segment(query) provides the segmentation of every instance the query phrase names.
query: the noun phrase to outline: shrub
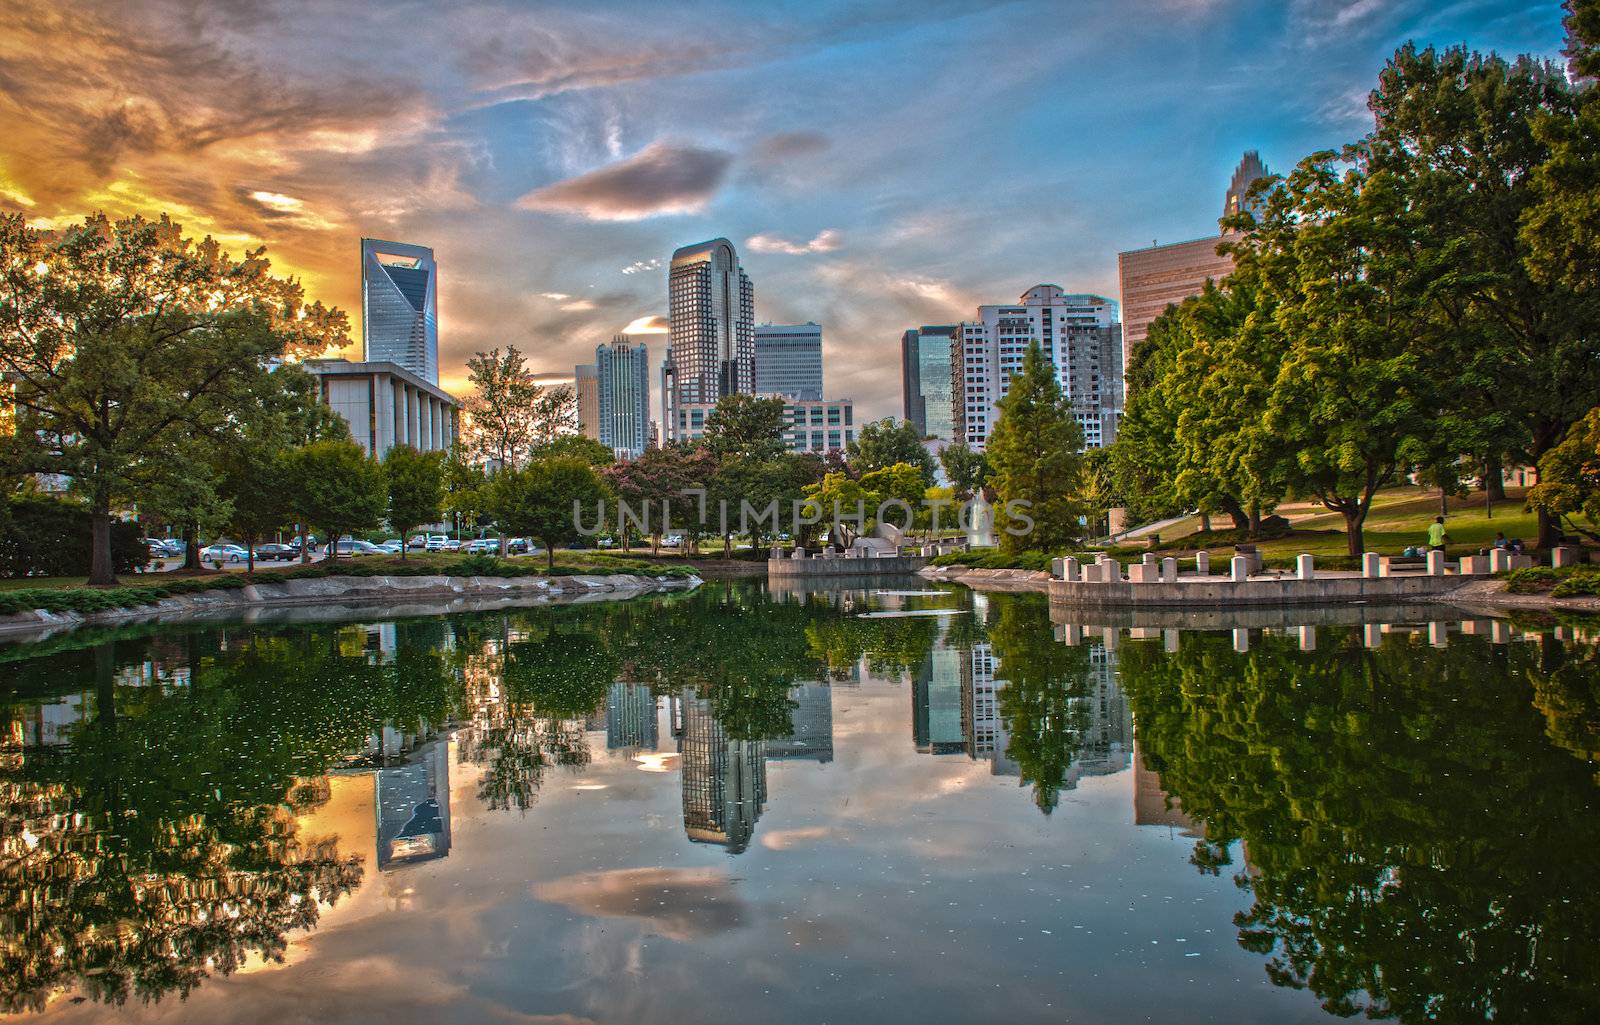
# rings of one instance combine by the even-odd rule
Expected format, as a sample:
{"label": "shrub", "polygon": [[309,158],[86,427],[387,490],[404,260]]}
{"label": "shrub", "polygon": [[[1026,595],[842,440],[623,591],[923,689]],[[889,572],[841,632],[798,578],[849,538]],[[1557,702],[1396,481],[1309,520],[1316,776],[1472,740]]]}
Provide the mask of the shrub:
{"label": "shrub", "polygon": [[1554,569],[1547,567],[1530,567],[1511,571],[1507,576],[1507,592],[1519,594],[1537,594],[1551,591],[1559,583],[1560,576]]}
{"label": "shrub", "polygon": [[[89,572],[91,560],[91,527],[89,512],[76,502],[44,495],[23,495],[9,499],[0,513],[0,577],[57,576],[85,576]],[[130,573],[144,565],[148,557],[137,523],[114,521],[111,525],[111,544],[113,568],[116,573]]]}
{"label": "shrub", "polygon": [[1551,592],[1554,597],[1560,598],[1586,596],[1600,596],[1600,569],[1592,568],[1579,568],[1560,581]]}

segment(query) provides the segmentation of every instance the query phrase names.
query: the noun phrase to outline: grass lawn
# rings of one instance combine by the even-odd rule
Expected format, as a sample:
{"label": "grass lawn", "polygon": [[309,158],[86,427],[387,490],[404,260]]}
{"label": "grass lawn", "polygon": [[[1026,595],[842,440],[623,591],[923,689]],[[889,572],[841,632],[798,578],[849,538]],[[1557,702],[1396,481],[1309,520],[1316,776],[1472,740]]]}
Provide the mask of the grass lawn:
{"label": "grass lawn", "polygon": [[[1449,555],[1470,554],[1492,545],[1497,531],[1531,545],[1537,536],[1537,516],[1523,508],[1522,489],[1508,489],[1507,500],[1494,503],[1491,517],[1481,493],[1466,499],[1450,499],[1446,523]],[[1390,555],[1399,554],[1405,547],[1426,545],[1426,529],[1440,510],[1438,492],[1414,487],[1402,487],[1379,492],[1364,526],[1364,549]],[[1348,554],[1342,516],[1306,502],[1281,506],[1278,512],[1290,520],[1293,532],[1287,536],[1258,543],[1263,558],[1270,562],[1289,559],[1302,552],[1322,558],[1343,558]],[[1199,529],[1199,520],[1196,516],[1162,532],[1162,549],[1188,554],[1199,550],[1193,542],[1185,540]],[[1232,544],[1206,545],[1213,556],[1231,554]],[[1231,521],[1213,516],[1213,529],[1226,528]]]}

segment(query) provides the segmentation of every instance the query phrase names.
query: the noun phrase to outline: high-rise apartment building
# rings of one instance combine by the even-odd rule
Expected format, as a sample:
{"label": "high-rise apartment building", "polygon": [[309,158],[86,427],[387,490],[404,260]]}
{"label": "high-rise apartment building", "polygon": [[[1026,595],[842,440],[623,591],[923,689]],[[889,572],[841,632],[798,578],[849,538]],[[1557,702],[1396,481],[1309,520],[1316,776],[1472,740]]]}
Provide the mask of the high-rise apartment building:
{"label": "high-rise apartment building", "polygon": [[904,408],[904,419],[913,424],[924,437],[953,442],[957,436],[952,400],[953,365],[952,360],[959,328],[954,325],[926,325],[903,333],[901,347]]}
{"label": "high-rise apartment building", "polygon": [[763,395],[775,395],[798,400],[821,400],[823,391],[822,328],[815,322],[799,325],[762,324],[755,327],[755,393]]}
{"label": "high-rise apartment building", "polygon": [[715,402],[722,396],[755,391],[754,291],[751,282],[740,266],[735,249],[727,239],[719,238],[676,250],[669,266],[669,344],[662,372],[662,417],[666,438],[680,440],[680,405]]}
{"label": "high-rise apartment building", "polygon": [[[1230,275],[1235,265],[1231,255],[1217,253],[1218,245],[1230,238],[1224,234],[1119,253],[1118,261],[1123,323],[1124,367],[1148,336],[1150,324],[1169,307],[1203,291],[1207,281],[1220,281]],[[1256,151],[1247,151],[1235,171],[1224,197],[1223,218],[1253,207],[1246,197],[1252,182],[1271,173]]]}
{"label": "high-rise apartment building", "polygon": [[650,444],[649,398],[649,358],[647,344],[634,344],[627,335],[617,335],[609,345],[598,346],[596,351],[599,409],[598,440],[610,448],[618,459],[638,459]]}
{"label": "high-rise apartment building", "polygon": [[[853,420],[853,401],[848,399],[811,401],[791,400],[786,401],[783,417],[783,441],[788,451],[824,454],[830,451],[844,451],[856,438]],[[677,411],[676,439],[685,443],[695,441],[703,436],[715,405],[707,403],[681,405]]]}
{"label": "high-rise apartment building", "polygon": [[434,386],[439,383],[437,320],[437,273],[432,249],[421,246],[365,238],[361,240],[362,268],[362,319],[365,361],[394,363]]}
{"label": "high-rise apartment building", "polygon": [[601,416],[599,368],[596,364],[581,364],[575,366],[574,387],[579,432],[584,436],[599,441],[600,437]]}
{"label": "high-rise apartment building", "polygon": [[1030,344],[1037,341],[1049,361],[1083,431],[1086,448],[1098,448],[1113,443],[1122,409],[1122,337],[1115,301],[1098,295],[1065,293],[1058,285],[1040,284],[1026,291],[1016,304],[979,306],[976,321],[959,324],[956,351],[952,359],[952,404],[958,439],[982,451],[999,416],[998,403],[1008,393],[1011,377],[1019,371]]}

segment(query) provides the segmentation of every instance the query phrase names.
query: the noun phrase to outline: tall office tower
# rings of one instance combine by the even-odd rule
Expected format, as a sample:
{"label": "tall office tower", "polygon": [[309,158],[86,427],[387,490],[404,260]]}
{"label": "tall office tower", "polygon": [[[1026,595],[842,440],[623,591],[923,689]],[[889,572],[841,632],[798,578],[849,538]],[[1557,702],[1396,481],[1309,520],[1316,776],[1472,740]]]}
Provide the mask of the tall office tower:
{"label": "tall office tower", "polygon": [[813,760],[824,763],[833,761],[833,741],[832,688],[825,682],[801,683],[790,689],[789,696],[793,706],[790,710],[790,732],[787,736],[773,738],[764,742],[767,758],[775,760]]}
{"label": "tall office tower", "polygon": [[1257,151],[1252,150],[1245,152],[1233,175],[1225,197],[1223,217],[1230,217],[1247,208],[1254,213],[1259,213],[1261,204],[1257,201],[1252,202],[1247,198],[1250,187],[1256,180],[1269,176],[1270,172]]}
{"label": "tall office tower", "polygon": [[955,441],[956,433],[952,403],[953,353],[959,328],[953,325],[924,326],[908,330],[902,336],[902,371],[905,420],[915,425],[922,436],[947,441]]}
{"label": "tall office tower", "polygon": [[649,447],[650,433],[649,408],[649,355],[646,343],[633,344],[627,335],[617,335],[610,344],[596,347],[596,366],[598,380],[598,441],[611,448],[618,459],[637,459]]}
{"label": "tall office tower", "polygon": [[1040,284],[1026,291],[1015,305],[979,307],[976,321],[959,324],[958,351],[952,359],[952,401],[959,439],[982,451],[998,417],[998,403],[1008,391],[1011,377],[1019,371],[1030,343],[1038,340],[1083,430],[1086,448],[1098,448],[1113,443],[1122,409],[1122,340],[1116,302],[1098,295],[1065,293],[1059,286]]}
{"label": "tall office tower", "polygon": [[686,404],[713,403],[725,395],[755,392],[754,296],[752,283],[740,266],[733,245],[721,238],[677,249],[669,266],[669,344],[662,372],[663,391],[662,402],[664,433],[669,440],[679,440],[687,425],[680,422],[679,407]]}
{"label": "tall office tower", "polygon": [[[1220,281],[1233,272],[1233,256],[1216,252],[1218,245],[1231,237],[1225,233],[1182,242],[1159,245],[1120,253],[1118,258],[1123,324],[1123,368],[1147,338],[1150,324],[1169,307],[1203,291],[1207,281]],[[1256,151],[1245,152],[1224,196],[1224,218],[1251,207],[1246,198],[1251,183],[1271,173]]]}
{"label": "tall office tower", "polygon": [[600,441],[601,421],[601,409],[599,367],[595,364],[575,365],[574,384],[579,432],[586,437]]}
{"label": "tall office tower", "polygon": [[686,836],[693,842],[718,844],[738,854],[747,848],[767,797],[765,741],[732,740],[714,714],[710,701],[687,689],[681,699],[681,727],[674,731],[679,734],[683,817]]}
{"label": "tall office tower", "polygon": [[361,242],[362,264],[362,312],[365,361],[395,363],[431,385],[439,385],[437,321],[437,272],[432,250],[428,247],[363,238]]}
{"label": "tall office tower", "polygon": [[652,751],[656,748],[658,736],[657,701],[648,685],[618,681],[609,688],[605,714],[608,749],[642,749]]}
{"label": "tall office tower", "polygon": [[823,386],[822,347],[822,328],[814,322],[801,325],[758,324],[754,329],[755,349],[755,393],[763,395],[777,395],[792,399],[821,401]]}
{"label": "tall office tower", "polygon": [[939,634],[930,652],[919,668],[912,686],[913,721],[913,739],[917,751],[936,755],[958,753],[966,750],[962,727],[962,662],[970,653],[949,643],[949,620],[941,618],[939,622]]}

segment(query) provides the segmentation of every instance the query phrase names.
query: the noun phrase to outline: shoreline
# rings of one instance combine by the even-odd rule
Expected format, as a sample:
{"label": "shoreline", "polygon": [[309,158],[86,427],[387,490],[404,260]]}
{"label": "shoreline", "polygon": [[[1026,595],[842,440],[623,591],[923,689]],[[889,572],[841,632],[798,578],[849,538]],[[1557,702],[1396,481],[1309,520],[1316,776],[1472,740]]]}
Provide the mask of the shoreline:
{"label": "shoreline", "polygon": [[0,615],[0,640],[32,640],[83,627],[157,621],[183,621],[240,618],[250,622],[266,611],[334,606],[343,607],[382,604],[394,608],[475,602],[496,606],[511,603],[574,602],[601,595],[635,596],[641,594],[692,590],[702,582],[699,576],[666,579],[624,574],[543,577],[423,576],[318,577],[258,583],[239,588],[217,589],[170,596],[151,604],[81,613],[38,610]]}

